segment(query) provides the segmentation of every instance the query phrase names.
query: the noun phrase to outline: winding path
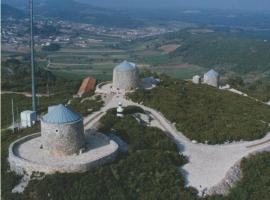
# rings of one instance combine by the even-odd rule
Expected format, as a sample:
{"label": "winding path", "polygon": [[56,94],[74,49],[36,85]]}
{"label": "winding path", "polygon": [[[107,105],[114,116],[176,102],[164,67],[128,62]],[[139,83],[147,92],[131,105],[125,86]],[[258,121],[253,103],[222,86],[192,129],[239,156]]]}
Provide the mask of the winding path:
{"label": "winding path", "polygon": [[[263,138],[258,140],[246,142],[236,142],[228,144],[217,145],[195,144],[182,133],[176,130],[175,126],[168,121],[161,113],[153,109],[140,104],[135,103],[124,98],[124,93],[119,93],[114,95],[100,111],[94,113],[86,118],[85,119],[85,128],[90,128],[105,114],[108,109],[117,107],[119,102],[124,106],[134,105],[142,108],[150,113],[158,126],[160,128],[168,134],[175,142],[178,146],[181,153],[188,157],[189,161],[181,170],[185,177],[187,186],[192,186],[198,189],[200,196],[205,191],[215,186],[221,182],[226,175],[226,174],[235,163],[239,162],[242,158],[259,151],[270,151],[270,132]],[[111,95],[111,91],[99,89],[99,93],[103,92]],[[110,87],[106,86],[104,87],[108,88]]]}

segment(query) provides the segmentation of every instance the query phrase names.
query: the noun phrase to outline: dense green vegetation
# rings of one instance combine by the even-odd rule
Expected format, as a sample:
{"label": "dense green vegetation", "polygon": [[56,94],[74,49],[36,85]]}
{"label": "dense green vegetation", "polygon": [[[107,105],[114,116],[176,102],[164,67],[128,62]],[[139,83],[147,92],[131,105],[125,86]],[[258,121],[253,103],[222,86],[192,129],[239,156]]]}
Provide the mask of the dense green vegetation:
{"label": "dense green vegetation", "polygon": [[[24,57],[20,59],[21,60],[15,58],[7,59],[6,61],[2,61],[1,64],[1,76],[2,74],[1,82],[2,90],[7,91],[11,90],[14,91],[31,91],[31,71],[30,62],[26,60],[28,59]],[[42,66],[37,66],[36,73],[37,85],[39,89],[44,91],[47,82],[47,80],[50,85],[54,85],[56,78],[50,72],[45,70],[40,67]]]}
{"label": "dense green vegetation", "polygon": [[190,34],[189,37],[182,41],[181,46],[173,52],[172,51],[171,55],[176,56],[182,56],[185,63],[186,62],[191,63],[210,68],[217,68],[221,69],[230,70],[240,73],[247,73],[253,71],[257,71],[264,72],[270,69],[270,42],[263,41],[262,39],[258,39],[242,37],[231,34],[213,33],[203,33],[199,34]]}
{"label": "dense green vegetation", "polygon": [[73,110],[79,113],[83,116],[86,116],[98,110],[103,106],[103,102],[101,98],[101,96],[97,96],[93,97],[90,97],[85,99],[83,98],[73,98],[70,103],[69,106]]}
{"label": "dense green vegetation", "polygon": [[266,102],[270,101],[270,81],[265,79],[263,79],[257,80],[251,83],[245,83],[242,78],[237,76],[238,77],[232,77],[227,80],[227,83],[234,88],[238,89],[246,93],[250,96],[258,99],[264,102]]}
{"label": "dense green vegetation", "polygon": [[225,91],[221,91],[213,87],[205,85],[196,85],[186,81],[176,80],[166,77],[162,77],[162,81],[159,86],[149,91],[138,90],[128,96],[135,102],[141,102],[145,105],[156,109],[163,113],[172,123],[175,123],[178,130],[183,132],[188,138],[203,142],[207,141],[212,144],[217,143],[222,143],[226,141],[243,140],[253,140],[263,137],[269,129],[268,125],[270,117],[270,110],[269,106],[263,104],[247,98]]}

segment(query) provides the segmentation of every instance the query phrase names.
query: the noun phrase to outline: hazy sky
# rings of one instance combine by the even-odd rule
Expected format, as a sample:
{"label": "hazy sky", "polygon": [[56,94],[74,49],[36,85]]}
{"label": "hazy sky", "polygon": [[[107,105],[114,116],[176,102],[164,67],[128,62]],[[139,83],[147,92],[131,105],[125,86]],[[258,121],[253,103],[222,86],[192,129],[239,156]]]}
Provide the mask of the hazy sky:
{"label": "hazy sky", "polygon": [[78,0],[76,1],[87,2],[93,5],[110,7],[119,8],[129,7],[140,8],[188,8],[186,7],[195,8],[209,8],[230,9],[253,10],[253,11],[264,10],[270,10],[270,0]]}

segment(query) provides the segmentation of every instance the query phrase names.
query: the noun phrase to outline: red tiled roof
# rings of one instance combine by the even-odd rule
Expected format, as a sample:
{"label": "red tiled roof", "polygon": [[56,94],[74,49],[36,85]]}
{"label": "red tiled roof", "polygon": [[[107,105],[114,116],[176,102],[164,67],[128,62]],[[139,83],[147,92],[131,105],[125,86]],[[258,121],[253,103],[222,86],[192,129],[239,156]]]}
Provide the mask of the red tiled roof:
{"label": "red tiled roof", "polygon": [[82,95],[87,92],[88,92],[93,89],[94,89],[96,83],[96,79],[91,77],[88,77],[83,80],[81,85],[77,93],[77,95],[81,96]]}

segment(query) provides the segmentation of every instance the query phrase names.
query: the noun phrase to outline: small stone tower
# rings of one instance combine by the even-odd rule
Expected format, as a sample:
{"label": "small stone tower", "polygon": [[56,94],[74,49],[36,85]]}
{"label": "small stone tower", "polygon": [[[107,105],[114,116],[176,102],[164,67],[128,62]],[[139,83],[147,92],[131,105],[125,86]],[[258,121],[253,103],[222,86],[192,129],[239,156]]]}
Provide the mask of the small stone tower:
{"label": "small stone tower", "polygon": [[214,87],[219,87],[219,73],[212,69],[211,70],[204,74],[204,78],[203,83],[208,84],[206,85],[210,85]]}
{"label": "small stone tower", "polygon": [[125,61],[123,61],[123,62],[116,66],[113,71],[113,89],[117,89],[130,90],[135,89],[138,87],[139,83],[139,71],[136,65],[136,64]]}
{"label": "small stone tower", "polygon": [[41,129],[42,143],[43,149],[48,151],[51,154],[55,156],[63,156],[75,154],[78,154],[86,145],[84,132],[83,121],[82,117],[78,114],[72,111],[68,108],[61,104],[54,106],[50,107],[47,114],[42,117],[41,122]]}

